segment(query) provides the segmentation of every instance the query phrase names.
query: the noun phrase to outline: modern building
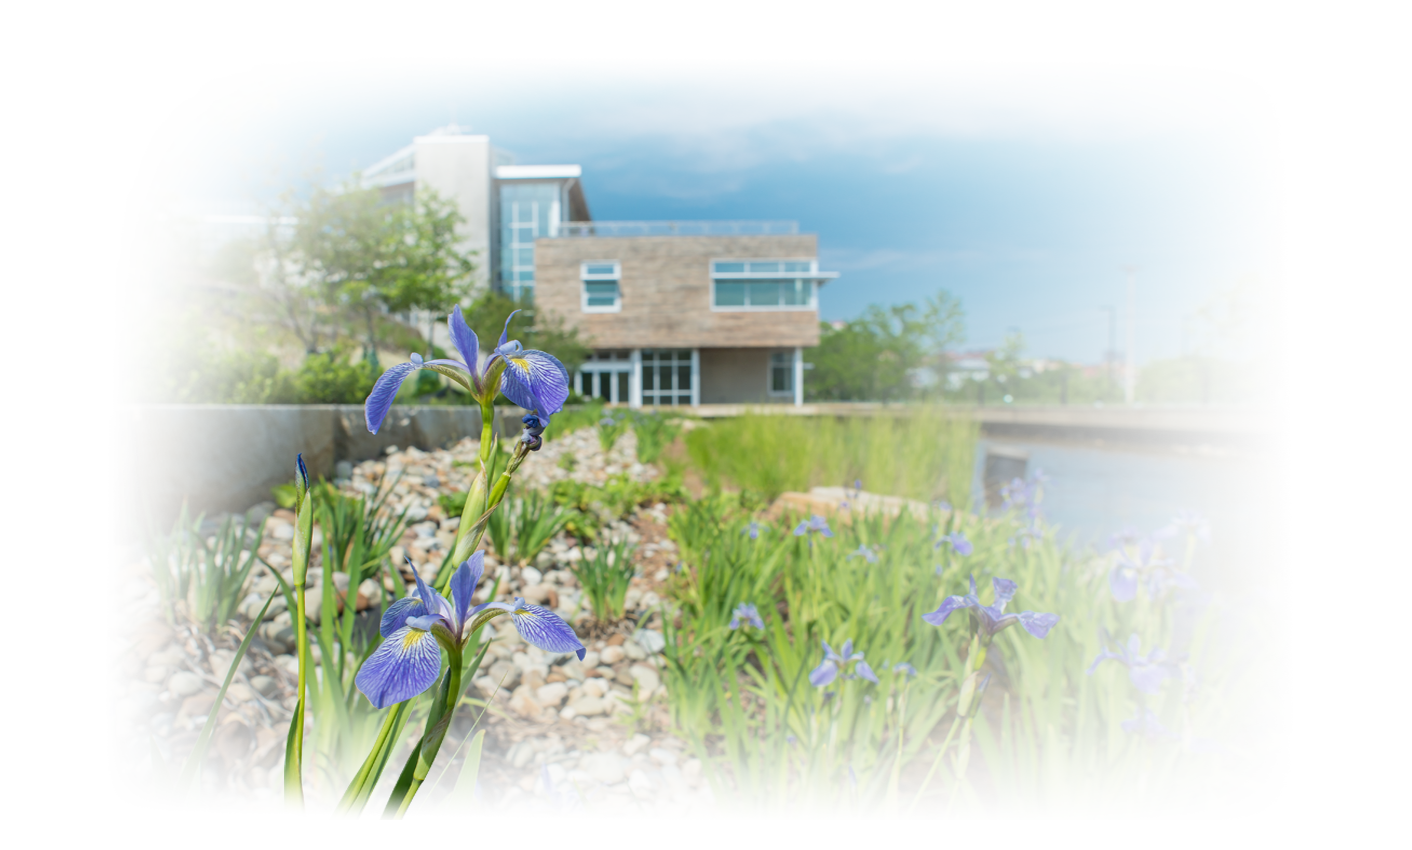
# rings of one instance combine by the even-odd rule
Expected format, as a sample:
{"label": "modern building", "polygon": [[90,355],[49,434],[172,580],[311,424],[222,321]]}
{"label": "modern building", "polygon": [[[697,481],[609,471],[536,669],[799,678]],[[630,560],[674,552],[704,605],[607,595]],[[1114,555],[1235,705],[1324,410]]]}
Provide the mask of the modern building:
{"label": "modern building", "polygon": [[515,165],[513,155],[492,146],[488,136],[470,134],[454,124],[414,138],[412,143],[367,168],[362,175],[365,185],[379,187],[387,201],[411,201],[419,188],[428,188],[455,202],[466,223],[460,228],[467,248],[478,253],[478,283],[493,285],[518,299],[534,300],[534,240],[556,235],[560,222],[592,220],[580,183],[581,168],[577,165]]}
{"label": "modern building", "polygon": [[1275,191],[1279,193],[1279,229],[1274,240],[1275,320],[1271,327],[1271,369],[1269,373],[1269,396],[1277,405],[1295,399],[1295,330],[1292,319],[1295,308],[1295,155],[1292,151],[1275,158],[1269,166],[1275,177]]}
{"label": "modern building", "polygon": [[837,274],[819,271],[816,236],[798,234],[792,222],[706,222],[676,224],[677,235],[652,235],[673,225],[646,223],[606,223],[562,225],[557,236],[539,239],[536,245],[537,306],[590,339],[596,351],[574,377],[580,394],[634,407],[730,403],[803,403],[803,349],[819,342],[818,286]]}

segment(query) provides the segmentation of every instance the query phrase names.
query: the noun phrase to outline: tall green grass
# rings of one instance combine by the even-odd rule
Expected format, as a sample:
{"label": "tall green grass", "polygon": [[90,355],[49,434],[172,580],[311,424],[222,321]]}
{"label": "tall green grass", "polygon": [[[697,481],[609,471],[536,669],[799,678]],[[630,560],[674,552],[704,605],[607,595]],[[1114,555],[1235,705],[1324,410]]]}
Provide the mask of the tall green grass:
{"label": "tall green grass", "polygon": [[[1199,744],[1202,738],[1231,740],[1230,709],[1241,700],[1233,668],[1248,651],[1213,632],[1212,606],[1178,630],[1179,607],[1145,599],[1116,603],[1106,582],[1110,556],[1072,549],[1057,541],[1051,529],[1023,545],[1019,515],[996,518],[938,511],[927,521],[905,514],[889,520],[875,515],[834,527],[835,537],[794,537],[788,519],[752,540],[742,532],[750,518],[735,499],[722,496],[696,502],[673,516],[670,527],[686,565],[668,588],[679,613],[667,623],[666,677],[674,725],[697,749],[718,798],[759,810],[821,804],[833,809],[882,805],[902,811],[917,798],[920,811],[976,811],[995,805],[1021,804],[1056,815],[1099,800],[1125,811],[1161,806],[1178,791],[1231,786],[1238,757]],[[1062,618],[1045,639],[1035,639],[1017,626],[998,634],[982,669],[993,677],[972,730],[942,748],[957,705],[958,688],[972,629],[963,611],[936,628],[920,620],[947,596],[966,593],[969,574],[975,574],[982,604],[992,603],[991,578],[1015,580],[1019,591],[1007,610],[1057,613]],[[1197,678],[1168,680],[1155,698],[1137,693],[1120,663],[1109,662],[1086,674],[1100,647],[1100,626],[1120,641],[1137,632],[1146,652],[1159,645]],[[807,673],[823,660],[822,640],[837,650],[849,638],[877,672],[879,684],[840,679],[827,688],[812,688]],[[1171,734],[1148,738],[1122,726],[1146,708],[1155,711]],[[728,629],[731,610],[744,601],[759,606],[766,629]],[[975,546],[968,558],[932,545],[937,535],[960,530]],[[891,669],[903,660],[917,668],[915,680]],[[873,548],[876,562],[855,554],[860,544]],[[933,763],[940,769],[916,798]]]}
{"label": "tall green grass", "polygon": [[969,505],[974,456],[979,430],[975,420],[936,408],[917,407],[874,417],[810,417],[755,413],[713,421],[686,434],[689,460],[713,488],[725,485],[756,491],[768,500],[785,491],[805,491],[814,486],[851,486],[856,479],[870,492],[904,496],[925,501],[944,499],[959,505]]}

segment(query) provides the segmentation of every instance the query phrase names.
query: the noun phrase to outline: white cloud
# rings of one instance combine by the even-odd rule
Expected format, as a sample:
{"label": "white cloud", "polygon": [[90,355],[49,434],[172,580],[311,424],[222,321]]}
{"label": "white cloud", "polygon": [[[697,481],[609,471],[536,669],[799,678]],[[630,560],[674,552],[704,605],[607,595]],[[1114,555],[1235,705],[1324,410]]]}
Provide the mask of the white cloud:
{"label": "white cloud", "polygon": [[823,152],[853,151],[885,158],[890,141],[911,137],[982,138],[1054,138],[1069,141],[1107,141],[1177,130],[1203,130],[1293,113],[1289,62],[1105,61],[1098,59],[826,59],[762,61],[758,59],[612,59],[605,64],[611,71],[664,85],[665,92],[656,103],[629,103],[576,119],[562,130],[581,143],[651,137],[664,143],[685,168],[709,174],[759,167],[769,162],[805,160]]}

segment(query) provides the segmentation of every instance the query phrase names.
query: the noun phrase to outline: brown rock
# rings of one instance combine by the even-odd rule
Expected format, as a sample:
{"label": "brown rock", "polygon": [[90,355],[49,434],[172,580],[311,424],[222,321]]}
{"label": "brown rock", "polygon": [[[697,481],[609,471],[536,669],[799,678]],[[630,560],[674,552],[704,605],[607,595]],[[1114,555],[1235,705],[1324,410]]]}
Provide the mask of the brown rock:
{"label": "brown rock", "polygon": [[145,579],[153,574],[151,568],[140,561],[135,561],[123,567],[123,569],[117,570],[117,580],[125,585],[131,579]]}
{"label": "brown rock", "polygon": [[256,742],[256,736],[247,724],[233,714],[229,721],[221,724],[214,736],[214,747],[229,765],[249,755]]}
{"label": "brown rock", "polygon": [[135,656],[145,662],[151,656],[152,652],[159,652],[166,649],[170,641],[177,635],[170,625],[161,620],[149,620],[133,629],[133,642],[138,646],[128,658]]}
{"label": "brown rock", "polygon": [[196,738],[202,737],[200,732],[193,729],[184,729],[167,738],[167,743],[172,749],[172,764],[177,764],[178,761],[191,755],[191,751],[196,749]]}
{"label": "brown rock", "polygon": [[625,636],[621,633],[613,635],[605,641],[608,646],[617,646],[622,645],[625,641]]}

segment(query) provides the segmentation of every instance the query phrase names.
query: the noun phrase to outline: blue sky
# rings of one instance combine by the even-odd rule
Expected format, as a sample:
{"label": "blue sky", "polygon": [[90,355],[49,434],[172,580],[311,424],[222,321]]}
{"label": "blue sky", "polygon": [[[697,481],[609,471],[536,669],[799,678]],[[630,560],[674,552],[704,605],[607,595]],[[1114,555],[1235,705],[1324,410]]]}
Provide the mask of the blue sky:
{"label": "blue sky", "polygon": [[957,83],[938,93],[776,81],[772,86],[669,82],[590,84],[498,78],[404,78],[381,76],[287,85],[275,90],[216,90],[185,105],[176,121],[186,154],[175,159],[168,200],[193,212],[238,211],[317,162],[325,180],[371,163],[452,117],[513,153],[521,164],[579,162],[595,219],[792,219],[819,237],[821,265],[843,273],[820,297],[824,319],[848,319],[872,303],[915,302],[942,288],[963,300],[969,347],[990,347],[1015,328],[1024,333],[1029,354],[1096,362],[1108,342],[1107,304],[1120,306],[1119,345],[1123,341],[1124,265],[1138,266],[1138,356],[1141,361],[1182,352],[1184,319],[1224,287],[1273,277],[1269,184],[1261,148],[1227,111],[1171,108],[1172,102],[1215,102],[1211,89],[1131,91],[1112,80],[1087,81],[1081,98],[1056,85]]}

